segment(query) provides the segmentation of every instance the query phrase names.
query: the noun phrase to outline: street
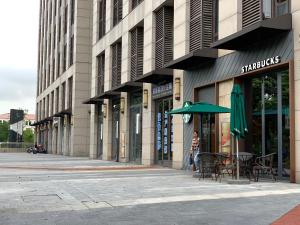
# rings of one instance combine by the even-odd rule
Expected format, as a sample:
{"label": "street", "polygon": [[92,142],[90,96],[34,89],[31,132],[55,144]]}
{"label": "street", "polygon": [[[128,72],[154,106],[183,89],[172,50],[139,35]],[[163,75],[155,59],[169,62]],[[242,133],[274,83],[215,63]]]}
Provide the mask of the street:
{"label": "street", "polygon": [[265,225],[270,224],[300,203],[300,185],[283,182],[272,182],[268,180],[248,185],[231,185],[214,181],[210,179],[200,180],[192,177],[191,172],[158,167],[144,168],[131,164],[119,163],[51,155],[35,155],[24,153],[0,153],[0,225],[82,225],[86,224],[117,225],[138,225],[149,224],[180,225],[184,224],[223,225],[233,225],[237,224],[250,225]]}

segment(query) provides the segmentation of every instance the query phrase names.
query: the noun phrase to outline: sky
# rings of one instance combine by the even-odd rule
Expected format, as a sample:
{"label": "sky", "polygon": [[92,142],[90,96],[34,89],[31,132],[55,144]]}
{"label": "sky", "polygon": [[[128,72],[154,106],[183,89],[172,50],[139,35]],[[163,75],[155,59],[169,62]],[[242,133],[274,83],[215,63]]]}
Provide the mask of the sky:
{"label": "sky", "polygon": [[39,11],[39,0],[0,0],[0,82],[0,114],[9,112],[11,108],[18,109],[20,108],[28,110],[28,113],[35,113],[36,84],[37,76],[37,58]]}

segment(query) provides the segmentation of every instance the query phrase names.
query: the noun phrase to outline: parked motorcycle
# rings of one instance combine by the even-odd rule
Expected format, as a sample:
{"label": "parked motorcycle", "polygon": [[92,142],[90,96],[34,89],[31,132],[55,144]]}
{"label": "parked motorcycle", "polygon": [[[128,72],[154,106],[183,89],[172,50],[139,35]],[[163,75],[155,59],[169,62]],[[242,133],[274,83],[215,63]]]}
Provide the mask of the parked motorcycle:
{"label": "parked motorcycle", "polygon": [[44,145],[37,145],[35,146],[30,147],[27,149],[27,153],[31,153],[36,154],[38,153],[47,154],[47,150],[42,146]]}

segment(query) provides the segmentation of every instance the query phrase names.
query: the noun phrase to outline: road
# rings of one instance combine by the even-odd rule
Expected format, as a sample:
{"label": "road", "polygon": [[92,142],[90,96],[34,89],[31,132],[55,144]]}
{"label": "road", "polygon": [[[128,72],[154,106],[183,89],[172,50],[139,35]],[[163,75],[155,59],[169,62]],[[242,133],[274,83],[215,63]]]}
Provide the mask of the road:
{"label": "road", "polygon": [[296,206],[300,204],[300,185],[283,182],[269,182],[268,180],[248,185],[232,185],[216,182],[210,179],[200,180],[192,177],[190,172],[165,168],[141,168],[131,164],[121,164],[83,158],[72,158],[63,156],[1,153],[0,158],[0,225],[93,225],[142,225],[146,224],[177,225],[189,224],[206,225],[265,225],[270,224],[278,218]]}

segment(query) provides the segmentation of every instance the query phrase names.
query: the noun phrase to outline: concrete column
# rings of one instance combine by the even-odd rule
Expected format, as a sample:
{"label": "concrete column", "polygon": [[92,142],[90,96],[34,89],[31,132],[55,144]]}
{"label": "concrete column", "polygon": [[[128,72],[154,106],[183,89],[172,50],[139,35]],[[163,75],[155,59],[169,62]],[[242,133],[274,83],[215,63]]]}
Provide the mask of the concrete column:
{"label": "concrete column", "polygon": [[144,83],[143,85],[143,89],[147,89],[148,91],[148,107],[146,108],[143,107],[143,113],[142,124],[143,122],[142,131],[142,164],[148,166],[154,164],[154,147],[155,141],[154,143],[155,123],[155,105],[153,100],[152,102],[152,94],[151,89],[152,91],[152,85],[150,84]]}
{"label": "concrete column", "polygon": [[106,118],[103,118],[103,131],[104,129],[103,136],[103,160],[111,160],[112,154],[112,114],[112,109],[111,100],[105,100],[104,103],[105,103],[107,107]]}
{"label": "concrete column", "polygon": [[129,160],[129,135],[130,133],[128,125],[129,119],[128,98],[129,94],[127,93],[123,93],[122,92],[121,97],[125,99],[124,113],[120,112],[120,139],[119,137],[120,143],[119,142],[120,150],[120,154],[119,156],[120,162],[128,162]]}
{"label": "concrete column", "polygon": [[[224,38],[242,29],[242,1],[238,0],[219,0],[219,31],[218,35],[220,39]],[[219,50],[219,55],[225,55],[230,53],[233,51],[223,50]]]}
{"label": "concrete column", "polygon": [[294,78],[295,100],[295,149],[296,181],[298,183],[300,183],[300,21],[300,2],[296,0],[292,0],[291,3],[292,19],[294,35]]}
{"label": "concrete column", "polygon": [[[187,54],[189,51],[189,18],[190,12],[189,8],[190,0],[184,0],[182,1],[174,1],[174,59],[176,59]],[[184,133],[183,125],[183,121],[181,115],[174,115],[173,118],[173,158],[172,167],[177,169],[181,169],[183,165],[184,158],[183,139],[183,131]],[[180,91],[181,95],[179,100],[176,100],[173,94],[173,108],[178,108],[182,107],[183,103],[183,92],[184,72],[180,70],[174,70],[174,78],[173,83],[175,86],[175,78],[180,78]]]}

